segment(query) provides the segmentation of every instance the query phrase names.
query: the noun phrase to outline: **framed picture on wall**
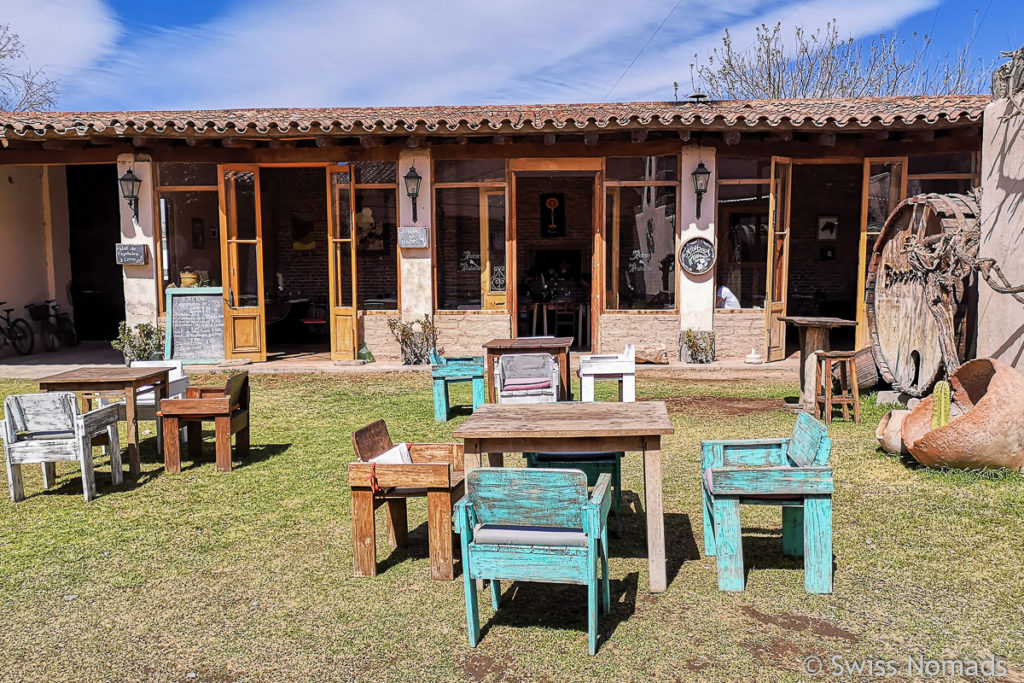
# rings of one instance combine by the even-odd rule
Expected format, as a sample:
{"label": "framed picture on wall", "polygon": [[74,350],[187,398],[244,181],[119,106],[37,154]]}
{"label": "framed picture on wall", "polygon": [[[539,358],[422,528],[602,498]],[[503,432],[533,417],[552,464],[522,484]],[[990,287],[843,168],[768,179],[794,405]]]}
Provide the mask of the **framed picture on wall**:
{"label": "framed picture on wall", "polygon": [[218,228],[210,226],[209,231],[209,237],[211,241],[218,241]]}
{"label": "framed picture on wall", "polygon": [[540,197],[540,213],[541,237],[564,237],[566,233],[564,197],[564,193],[542,193]]}
{"label": "framed picture on wall", "polygon": [[194,217],[192,220],[192,249],[205,249],[205,226],[202,218]]}
{"label": "framed picture on wall", "polygon": [[837,240],[838,234],[838,226],[839,218],[836,216],[817,216],[817,241],[833,241]]}

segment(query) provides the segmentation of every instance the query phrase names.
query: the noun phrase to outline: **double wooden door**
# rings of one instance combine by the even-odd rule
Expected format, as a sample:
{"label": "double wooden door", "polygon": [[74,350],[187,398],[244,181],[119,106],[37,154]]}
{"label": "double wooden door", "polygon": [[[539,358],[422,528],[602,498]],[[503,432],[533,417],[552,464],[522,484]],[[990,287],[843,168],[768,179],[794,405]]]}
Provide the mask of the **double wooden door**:
{"label": "double wooden door", "polygon": [[[260,184],[260,167],[256,165],[221,165],[219,177],[222,273],[224,290],[225,352],[228,359],[248,359],[254,362],[266,362],[266,286],[263,262],[264,246]],[[327,188],[327,220],[328,270],[329,292],[327,310],[332,359],[354,359],[358,345],[355,242],[353,238],[353,189],[351,165],[343,163],[324,169]]]}
{"label": "double wooden door", "polygon": [[771,361],[781,360],[785,357],[786,337],[785,323],[780,319],[786,315],[789,259],[792,169],[792,159],[785,157],[772,157],[770,186],[768,252],[765,311],[766,319],[766,360]]}

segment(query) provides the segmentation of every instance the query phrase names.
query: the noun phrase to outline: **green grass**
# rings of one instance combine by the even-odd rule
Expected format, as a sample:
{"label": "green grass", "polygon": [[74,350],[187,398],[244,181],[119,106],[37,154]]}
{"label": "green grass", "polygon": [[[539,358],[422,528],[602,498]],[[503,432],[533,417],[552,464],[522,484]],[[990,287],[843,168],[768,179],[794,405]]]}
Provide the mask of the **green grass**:
{"label": "green grass", "polygon": [[[787,435],[795,418],[763,401],[796,394],[796,386],[765,383],[641,380],[637,395],[673,399],[675,433],[664,442],[664,496],[670,584],[662,595],[648,593],[640,458],[625,459],[626,537],[611,540],[613,614],[601,617],[598,656],[586,655],[585,593],[580,587],[531,584],[507,585],[504,606],[496,616],[482,598],[483,642],[474,650],[467,644],[461,577],[450,583],[429,580],[424,501],[410,502],[410,546],[394,551],[387,546],[383,511],[378,512],[378,554],[382,570],[376,579],[353,579],[347,465],[352,458],[350,431],[383,416],[396,440],[447,440],[463,418],[435,424],[428,375],[399,373],[387,375],[253,376],[252,457],[228,475],[215,472],[210,438],[203,461],[177,475],[164,474],[151,434],[143,445],[143,477],[112,489],[106,459],[97,461],[98,499],[84,503],[77,466],[61,463],[56,489],[43,494],[38,467],[25,468],[26,501],[0,503],[0,678],[12,680],[191,680],[195,680],[452,679],[527,680],[798,679],[806,656],[882,659],[1004,657],[1017,672],[1024,663],[1024,551],[1021,540],[1024,494],[1021,476],[932,472],[878,452],[872,432],[883,411],[865,400],[863,425],[833,422],[835,593],[827,596],[806,595],[800,562],[782,558],[778,509],[743,508],[748,584],[743,594],[718,592],[714,559],[703,556],[698,455],[700,439]],[[0,395],[35,390],[33,383],[1,381]],[[452,401],[470,403],[469,386],[455,388]],[[599,383],[599,397],[611,396],[611,386]],[[749,412],[727,410],[748,400]]]}

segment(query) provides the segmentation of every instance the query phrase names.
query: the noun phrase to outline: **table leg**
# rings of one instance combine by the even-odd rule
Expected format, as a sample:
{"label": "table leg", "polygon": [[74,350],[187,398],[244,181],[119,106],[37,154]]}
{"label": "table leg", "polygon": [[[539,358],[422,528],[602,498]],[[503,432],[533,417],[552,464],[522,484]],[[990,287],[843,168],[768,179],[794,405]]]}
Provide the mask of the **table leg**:
{"label": "table leg", "polygon": [[645,502],[647,517],[647,537],[650,592],[655,593],[664,592],[667,588],[662,481],[660,437],[648,437],[645,441],[644,454],[644,480]]}
{"label": "table leg", "polygon": [[[169,373],[164,375],[159,384],[154,387],[154,396],[156,412],[160,411],[161,403],[163,399],[169,398]],[[162,456],[163,452],[162,421],[158,416],[156,422],[157,451],[158,456]]]}
{"label": "table leg", "polygon": [[559,367],[561,388],[560,389],[561,401],[572,401],[571,386],[569,378],[569,356],[568,351],[563,351],[559,353]]}
{"label": "table leg", "polygon": [[829,329],[818,327],[800,327],[801,353],[800,362],[801,393],[800,402],[801,406],[805,411],[814,412],[816,389],[813,380],[816,374],[816,351],[830,351],[829,336]]}
{"label": "table leg", "polygon": [[478,442],[472,439],[466,439],[464,443],[464,470],[467,474],[472,469],[480,467],[482,458]]}
{"label": "table leg", "polygon": [[125,388],[127,433],[127,445],[129,464],[129,476],[133,479],[138,479],[141,473],[136,397],[136,389],[133,385]]}

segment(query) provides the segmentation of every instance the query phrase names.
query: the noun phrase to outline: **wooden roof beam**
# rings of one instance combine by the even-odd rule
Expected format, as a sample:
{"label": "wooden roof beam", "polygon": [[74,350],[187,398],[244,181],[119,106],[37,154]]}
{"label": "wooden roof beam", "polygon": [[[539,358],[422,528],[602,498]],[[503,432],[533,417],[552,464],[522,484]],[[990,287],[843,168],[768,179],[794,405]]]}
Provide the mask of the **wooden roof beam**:
{"label": "wooden roof beam", "polygon": [[378,137],[360,136],[358,139],[361,146],[365,149],[370,149],[383,146],[385,141]]}
{"label": "wooden roof beam", "polygon": [[598,141],[598,134],[595,132],[586,132],[583,137],[585,146],[593,146],[597,145]]}
{"label": "wooden roof beam", "polygon": [[415,149],[420,147],[424,141],[423,137],[418,135],[412,135],[407,138],[406,142],[406,146],[411,149]]}
{"label": "wooden roof beam", "polygon": [[630,141],[634,143],[641,143],[647,140],[648,134],[648,129],[635,129],[630,131]]}
{"label": "wooden roof beam", "polygon": [[543,143],[548,146],[555,145],[557,141],[557,136],[552,133],[548,133],[543,136]]}
{"label": "wooden roof beam", "polygon": [[221,146],[225,148],[250,149],[256,148],[255,141],[250,139],[237,138],[233,137],[221,138]]}
{"label": "wooden roof beam", "polygon": [[833,132],[825,132],[817,135],[816,142],[820,145],[828,147],[835,147],[837,140],[837,135]]}
{"label": "wooden roof beam", "polygon": [[741,139],[741,133],[736,130],[727,130],[723,135],[723,139],[726,145],[735,145],[739,143]]}

